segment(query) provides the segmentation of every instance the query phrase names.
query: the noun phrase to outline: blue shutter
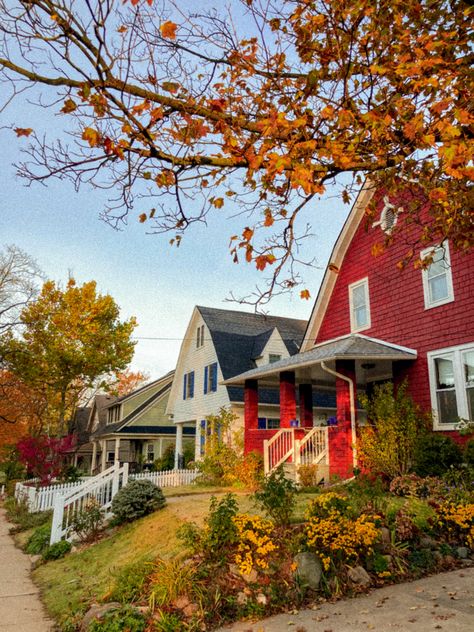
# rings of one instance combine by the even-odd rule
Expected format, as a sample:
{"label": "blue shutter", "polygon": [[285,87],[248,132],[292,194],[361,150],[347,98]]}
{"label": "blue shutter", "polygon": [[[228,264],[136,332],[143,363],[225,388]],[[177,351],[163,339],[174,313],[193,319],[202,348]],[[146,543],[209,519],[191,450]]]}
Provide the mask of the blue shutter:
{"label": "blue shutter", "polygon": [[194,371],[193,371],[189,373],[189,397],[192,398],[194,397]]}
{"label": "blue shutter", "polygon": [[204,370],[204,393],[205,395],[208,391],[208,366],[206,366]]}
{"label": "blue shutter", "polygon": [[183,399],[186,400],[187,390],[187,374],[184,374],[183,379]]}
{"label": "blue shutter", "polygon": [[217,389],[217,363],[213,363],[211,366],[211,390],[215,392]]}
{"label": "blue shutter", "polygon": [[205,437],[206,429],[206,422],[205,420],[201,420],[200,425],[200,455],[203,456],[205,451],[205,445],[206,435]]}

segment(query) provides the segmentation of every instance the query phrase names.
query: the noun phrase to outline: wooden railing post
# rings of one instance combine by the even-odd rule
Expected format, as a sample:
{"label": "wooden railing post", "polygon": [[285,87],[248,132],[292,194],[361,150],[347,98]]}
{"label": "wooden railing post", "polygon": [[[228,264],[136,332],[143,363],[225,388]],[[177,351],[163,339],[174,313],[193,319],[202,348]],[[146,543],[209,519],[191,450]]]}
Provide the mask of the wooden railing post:
{"label": "wooden railing post", "polygon": [[269,472],[269,452],[268,443],[269,443],[268,439],[265,439],[263,443],[264,461],[264,473],[266,476]]}

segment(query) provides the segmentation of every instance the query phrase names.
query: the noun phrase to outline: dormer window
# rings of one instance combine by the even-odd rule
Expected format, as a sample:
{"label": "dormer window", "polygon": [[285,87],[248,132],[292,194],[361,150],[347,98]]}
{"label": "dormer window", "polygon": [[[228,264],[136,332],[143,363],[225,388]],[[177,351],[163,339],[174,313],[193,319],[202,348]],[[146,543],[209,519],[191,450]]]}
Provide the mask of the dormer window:
{"label": "dormer window", "polygon": [[274,363],[280,361],[282,357],[281,354],[276,354],[270,353],[269,356],[269,363]]}
{"label": "dormer window", "polygon": [[202,325],[197,328],[196,337],[196,348],[201,348],[204,344],[204,325]]}
{"label": "dormer window", "polygon": [[107,424],[111,424],[116,422],[120,420],[120,405],[116,406],[114,406],[109,409],[107,413]]}

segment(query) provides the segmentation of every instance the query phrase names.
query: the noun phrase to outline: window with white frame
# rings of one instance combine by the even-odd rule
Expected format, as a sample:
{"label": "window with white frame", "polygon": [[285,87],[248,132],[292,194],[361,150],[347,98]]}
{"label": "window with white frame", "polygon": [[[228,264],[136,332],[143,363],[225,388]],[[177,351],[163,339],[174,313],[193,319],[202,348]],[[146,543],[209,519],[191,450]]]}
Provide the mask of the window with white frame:
{"label": "window with white frame", "polygon": [[445,304],[454,300],[450,259],[449,246],[446,241],[442,245],[435,247],[431,247],[422,251],[420,256],[422,260],[428,257],[432,259],[431,264],[422,270],[425,309],[433,308]]}
{"label": "window with white frame", "polygon": [[119,406],[115,406],[108,409],[107,416],[107,424],[111,424],[116,422],[120,420],[120,413],[121,409],[120,404]]}
{"label": "window with white frame", "polygon": [[258,420],[258,429],[279,429],[280,427],[280,419],[276,418],[259,417]]}
{"label": "window with white frame", "polygon": [[442,429],[453,429],[461,419],[474,421],[474,343],[457,347],[428,353],[429,370],[432,406],[435,418],[435,428]]}
{"label": "window with white frame", "polygon": [[154,443],[148,443],[147,445],[146,462],[148,463],[152,463],[155,459]]}
{"label": "window with white frame", "polygon": [[369,294],[368,278],[365,278],[349,285],[350,323],[351,321],[351,332],[358,332],[370,328],[371,324]]}
{"label": "window with white frame", "polygon": [[281,354],[277,354],[271,353],[269,355],[269,363],[274,363],[280,361],[282,357]]}

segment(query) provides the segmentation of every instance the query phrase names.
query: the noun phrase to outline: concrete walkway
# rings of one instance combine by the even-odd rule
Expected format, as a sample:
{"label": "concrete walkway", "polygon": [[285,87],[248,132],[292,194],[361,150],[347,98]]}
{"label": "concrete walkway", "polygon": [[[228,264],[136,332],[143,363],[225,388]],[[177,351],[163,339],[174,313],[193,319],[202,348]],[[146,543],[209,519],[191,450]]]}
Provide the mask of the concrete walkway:
{"label": "concrete walkway", "polygon": [[13,539],[8,533],[10,526],[6,521],[4,508],[0,507],[0,632],[50,632],[53,628],[53,623],[47,619],[40,599],[38,589],[33,583],[30,577],[30,558],[15,547]]}
{"label": "concrete walkway", "polygon": [[325,603],[313,609],[303,610],[293,614],[278,615],[255,623],[246,622],[223,627],[219,632],[364,632],[372,630],[376,632],[474,632],[474,566],[426,578],[409,583],[390,586],[375,590],[370,594],[351,599],[342,600],[335,603]]}

